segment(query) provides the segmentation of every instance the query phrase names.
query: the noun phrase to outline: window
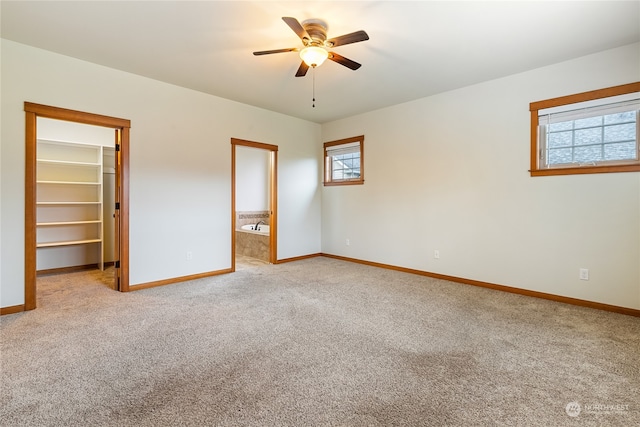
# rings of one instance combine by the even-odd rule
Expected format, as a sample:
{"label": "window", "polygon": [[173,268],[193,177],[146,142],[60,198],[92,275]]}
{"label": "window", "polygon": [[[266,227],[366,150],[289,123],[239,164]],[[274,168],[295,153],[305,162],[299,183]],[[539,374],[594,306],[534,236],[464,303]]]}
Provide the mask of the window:
{"label": "window", "polygon": [[355,137],[334,141],[324,143],[325,173],[324,185],[351,185],[364,183],[364,136]]}
{"label": "window", "polygon": [[639,144],[640,124],[640,82],[547,100],[531,103],[531,176],[640,171],[640,148]]}

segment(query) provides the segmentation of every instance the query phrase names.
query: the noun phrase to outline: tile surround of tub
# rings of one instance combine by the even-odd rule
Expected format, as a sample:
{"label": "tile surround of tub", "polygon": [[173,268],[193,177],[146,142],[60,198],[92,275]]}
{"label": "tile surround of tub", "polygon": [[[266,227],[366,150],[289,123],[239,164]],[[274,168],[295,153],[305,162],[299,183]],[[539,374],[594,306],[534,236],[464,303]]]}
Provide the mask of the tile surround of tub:
{"label": "tile surround of tub", "polygon": [[251,224],[252,225],[262,221],[268,225],[270,216],[269,211],[240,211],[236,213],[235,248],[236,254],[257,259],[262,261],[269,262],[270,237],[267,235],[261,235],[253,233],[238,231],[243,225]]}
{"label": "tile surround of tub", "polygon": [[239,231],[235,230],[236,240],[236,254],[238,254],[249,257],[254,258],[268,262],[269,260],[269,241],[270,239],[268,235],[263,235],[252,233]]}
{"label": "tile surround of tub", "polygon": [[236,214],[236,228],[240,229],[239,228],[244,225],[251,224],[255,224],[260,221],[264,221],[268,226],[270,216],[269,211],[237,211]]}

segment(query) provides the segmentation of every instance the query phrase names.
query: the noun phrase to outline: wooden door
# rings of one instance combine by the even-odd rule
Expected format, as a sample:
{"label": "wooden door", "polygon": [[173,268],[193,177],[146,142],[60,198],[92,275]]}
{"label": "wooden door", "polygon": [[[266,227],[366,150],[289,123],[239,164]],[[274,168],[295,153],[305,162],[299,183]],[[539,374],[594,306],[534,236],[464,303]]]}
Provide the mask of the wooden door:
{"label": "wooden door", "polygon": [[120,213],[121,193],[121,157],[122,129],[115,129],[115,206],[112,205],[114,222],[114,243],[113,247],[114,255],[114,262],[115,266],[114,271],[114,276],[113,289],[120,291],[121,289],[121,277],[120,254],[120,234],[121,230],[120,223],[121,217]]}

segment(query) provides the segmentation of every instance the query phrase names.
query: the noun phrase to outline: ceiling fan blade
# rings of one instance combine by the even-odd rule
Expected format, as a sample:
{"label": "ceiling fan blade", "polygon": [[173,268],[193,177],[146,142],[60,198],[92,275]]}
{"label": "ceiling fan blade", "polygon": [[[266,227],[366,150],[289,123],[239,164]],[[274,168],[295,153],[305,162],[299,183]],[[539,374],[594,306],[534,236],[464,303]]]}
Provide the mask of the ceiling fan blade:
{"label": "ceiling fan blade", "polygon": [[368,34],[365,31],[361,30],[359,31],[344,35],[329,39],[324,43],[329,47],[334,47],[354,43],[369,40]]}
{"label": "ceiling fan blade", "polygon": [[297,51],[300,49],[296,48],[287,48],[283,49],[279,49],[273,50],[261,51],[253,52],[254,55],[259,56],[257,55],[262,55],[278,53],[289,52]]}
{"label": "ceiling fan blade", "polygon": [[300,66],[296,73],[295,77],[301,77],[305,76],[309,68],[309,66],[303,61],[302,61]]}
{"label": "ceiling fan blade", "polygon": [[342,56],[333,52],[330,52],[328,58],[329,59],[342,65],[352,70],[356,70],[362,66],[358,63]]}
{"label": "ceiling fan blade", "polygon": [[302,39],[306,46],[306,41],[310,41],[312,39],[307,32],[296,18],[292,17],[282,17],[283,21],[297,34],[300,39]]}

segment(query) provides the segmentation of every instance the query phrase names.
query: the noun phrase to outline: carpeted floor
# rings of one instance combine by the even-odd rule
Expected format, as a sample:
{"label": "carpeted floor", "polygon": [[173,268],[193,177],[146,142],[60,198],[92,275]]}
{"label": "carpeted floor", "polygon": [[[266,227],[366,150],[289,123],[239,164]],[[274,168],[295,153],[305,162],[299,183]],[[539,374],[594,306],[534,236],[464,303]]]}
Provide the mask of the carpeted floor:
{"label": "carpeted floor", "polygon": [[627,426],[640,425],[640,319],[632,317],[443,281],[320,257],[296,262],[240,270],[235,273],[128,293],[113,292],[105,283],[108,272],[93,271],[39,278],[39,309],[0,317],[1,359],[0,424],[10,426],[252,426],[483,426],[487,425],[528,426]]}

